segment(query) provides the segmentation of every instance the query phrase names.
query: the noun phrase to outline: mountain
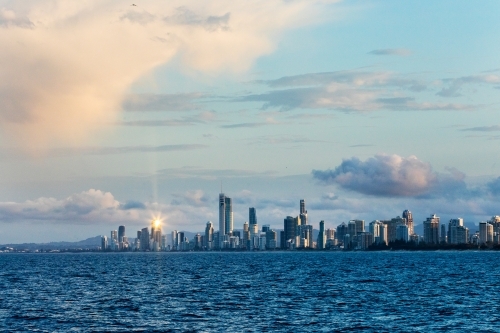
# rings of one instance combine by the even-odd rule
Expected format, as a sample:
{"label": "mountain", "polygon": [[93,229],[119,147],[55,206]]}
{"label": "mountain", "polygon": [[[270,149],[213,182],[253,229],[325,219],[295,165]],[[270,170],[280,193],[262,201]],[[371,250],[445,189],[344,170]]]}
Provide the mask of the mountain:
{"label": "mountain", "polygon": [[36,243],[9,244],[4,244],[0,245],[0,247],[10,247],[18,250],[22,250],[24,249],[32,251],[35,250],[50,250],[73,249],[92,249],[97,247],[101,245],[101,236],[95,236],[81,241],[73,242],[64,242]]}

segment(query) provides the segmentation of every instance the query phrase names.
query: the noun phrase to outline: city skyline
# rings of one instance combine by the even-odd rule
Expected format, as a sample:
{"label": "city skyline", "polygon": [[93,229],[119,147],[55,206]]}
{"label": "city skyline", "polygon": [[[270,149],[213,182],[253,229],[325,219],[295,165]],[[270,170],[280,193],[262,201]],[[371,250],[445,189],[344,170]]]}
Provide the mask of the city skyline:
{"label": "city skyline", "polygon": [[151,0],[132,6],[117,0],[68,2],[60,0],[18,1],[0,0],[0,116],[0,243],[74,241],[100,234],[103,224],[113,229],[120,225],[139,230],[158,216],[170,230],[202,231],[208,219],[218,228],[220,212],[213,207],[221,190],[232,200],[224,204],[233,215],[223,224],[234,229],[249,218],[249,206],[258,210],[258,223],[276,229],[288,215],[295,217],[299,199],[307,198],[307,224],[338,223],[355,219],[371,221],[373,217],[392,219],[408,207],[417,226],[434,213],[444,220],[463,218],[465,222],[477,224],[498,214],[500,195],[500,164],[495,160],[498,154],[500,89],[499,1],[488,0],[478,3],[462,0],[403,2],[395,0],[198,1],[176,0],[167,3]]}
{"label": "city skyline", "polygon": [[283,229],[275,229],[268,225],[259,226],[257,222],[257,210],[253,207],[249,207],[249,221],[243,222],[242,229],[234,228],[231,222],[230,227],[225,223],[232,214],[232,206],[225,205],[232,200],[220,192],[219,197],[219,230],[215,230],[211,221],[206,222],[205,232],[197,232],[190,241],[185,231],[173,230],[169,241],[167,236],[161,234],[162,227],[161,220],[156,218],[151,221],[151,234],[146,227],[137,232],[137,238],[133,241],[125,237],[125,227],[121,226],[116,230],[111,230],[111,237],[101,236],[101,251],[212,251],[231,250],[244,251],[295,250],[299,249],[316,250],[386,250],[395,247],[399,249],[448,249],[500,248],[500,216],[494,216],[488,221],[480,222],[477,230],[468,228],[462,218],[450,219],[448,223],[440,223],[441,219],[433,213],[422,222],[422,230],[420,234],[416,232],[412,212],[406,208],[400,215],[390,219],[373,220],[366,225],[365,220],[356,219],[340,223],[336,227],[325,229],[325,221],[321,220],[315,236],[313,225],[308,224],[307,212],[305,199],[300,199],[297,217],[287,216],[283,221]]}

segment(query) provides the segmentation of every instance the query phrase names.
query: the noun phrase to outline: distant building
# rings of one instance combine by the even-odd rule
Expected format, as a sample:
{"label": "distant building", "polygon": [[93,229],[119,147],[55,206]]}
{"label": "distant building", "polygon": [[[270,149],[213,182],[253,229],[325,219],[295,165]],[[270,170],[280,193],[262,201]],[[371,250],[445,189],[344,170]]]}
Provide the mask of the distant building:
{"label": "distant building", "polygon": [[322,219],[319,224],[319,231],[317,239],[317,248],[320,249],[325,249],[326,247],[326,242],[327,238],[325,232],[324,226],[324,222]]}
{"label": "distant building", "polygon": [[284,220],[284,240],[283,238],[281,242],[282,242],[283,248],[286,248],[286,242],[290,240],[294,240],[297,235],[297,228],[299,224],[300,218],[298,217],[295,218],[290,216],[287,216]]}
{"label": "distant building", "polygon": [[269,249],[275,249],[277,245],[277,235],[276,231],[270,229],[265,232],[266,242],[266,248]]}
{"label": "distant building", "polygon": [[413,217],[411,211],[407,210],[404,210],[402,214],[402,219],[403,217],[406,221],[406,225],[408,226],[409,234],[412,235],[414,234],[414,224]]}
{"label": "distant building", "polygon": [[228,235],[234,230],[233,220],[232,199],[228,197],[225,197],[225,234]]}
{"label": "distant building", "polygon": [[171,232],[171,236],[172,250],[177,250],[178,248],[178,241],[177,230],[175,230]]}
{"label": "distant building", "polygon": [[424,242],[430,244],[439,244],[439,217],[438,217],[434,214],[429,217],[423,222],[424,228]]}
{"label": "distant building", "polygon": [[388,245],[389,241],[388,240],[388,227],[386,224],[382,223],[379,226],[379,236],[377,242],[379,244],[383,244]]}
{"label": "distant building", "polygon": [[335,235],[338,242],[343,244],[345,235],[348,234],[348,229],[347,225],[343,222],[341,224],[337,226],[336,231],[336,235]]}
{"label": "distant building", "polygon": [[311,225],[307,225],[300,224],[297,228],[297,236],[306,240],[305,241],[301,241],[301,244],[306,244],[299,247],[304,247],[308,248],[312,247],[313,243],[313,226]]}
{"label": "distant building", "polygon": [[108,241],[107,236],[102,236],[101,239],[101,249],[102,251],[106,251],[108,248]]}
{"label": "distant building", "polygon": [[356,234],[363,232],[365,232],[365,221],[363,220],[351,220],[355,223],[356,229]]}
{"label": "distant building", "polygon": [[491,243],[493,242],[493,225],[487,222],[480,222],[479,225],[479,242],[480,244]]}
{"label": "distant building", "polygon": [[209,220],[206,224],[205,232],[204,241],[203,247],[208,250],[212,249],[213,245],[213,231],[214,233],[213,223],[210,221]]}
{"label": "distant building", "polygon": [[368,249],[374,242],[373,236],[374,235],[369,232],[363,232],[365,231],[358,233],[358,245],[359,249],[364,250]]}
{"label": "distant building", "polygon": [[401,225],[397,225],[396,232],[396,240],[404,241],[405,242],[409,242],[409,230],[408,226],[404,224],[399,224]]}
{"label": "distant building", "polygon": [[226,234],[226,202],[224,193],[220,193],[219,198],[219,239],[218,248],[223,248],[224,235]]}
{"label": "distant building", "polygon": [[302,199],[300,201],[300,214],[299,212],[300,224],[303,225],[307,225],[308,223],[308,218],[307,211],[305,205],[305,201],[306,200]]}
{"label": "distant building", "polygon": [[118,231],[118,241],[119,243],[123,243],[123,237],[125,237],[125,226],[119,226]]}
{"label": "distant building", "polygon": [[150,248],[150,243],[149,230],[148,228],[144,228],[141,230],[141,234],[140,245],[142,251],[148,251]]}
{"label": "distant building", "polygon": [[250,207],[249,210],[249,223],[250,225],[259,223],[257,222],[256,209],[254,207]]}

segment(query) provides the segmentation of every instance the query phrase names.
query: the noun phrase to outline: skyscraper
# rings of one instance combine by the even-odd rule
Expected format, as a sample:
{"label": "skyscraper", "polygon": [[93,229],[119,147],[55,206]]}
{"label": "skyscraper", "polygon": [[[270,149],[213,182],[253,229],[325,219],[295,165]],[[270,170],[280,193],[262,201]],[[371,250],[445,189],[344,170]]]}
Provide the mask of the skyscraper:
{"label": "skyscraper", "polygon": [[218,247],[221,248],[223,247],[224,236],[226,233],[226,227],[225,222],[226,224],[226,219],[225,215],[226,213],[226,209],[225,205],[226,205],[225,197],[224,193],[220,193],[219,198],[219,232],[218,236],[219,242]]}
{"label": "skyscraper", "polygon": [[228,197],[225,197],[225,234],[228,235],[234,230],[233,220],[232,199]]}
{"label": "skyscraper", "polygon": [[214,229],[213,227],[213,223],[210,221],[209,220],[206,224],[204,242],[203,246],[207,249],[211,249],[212,248],[213,236]]}
{"label": "skyscraper", "polygon": [[306,200],[302,199],[300,201],[300,215],[299,213],[300,220],[300,224],[302,225],[306,225],[308,224],[308,220],[307,211],[305,207],[305,201]]}
{"label": "skyscraper", "polygon": [[301,219],[299,218],[294,218],[290,216],[287,216],[284,220],[284,238],[282,241],[282,246],[283,244],[286,249],[286,243],[290,240],[294,240],[296,236],[298,224],[300,224],[297,222]]}
{"label": "skyscraper", "polygon": [[468,228],[464,227],[463,219],[461,218],[457,218],[455,219],[450,219],[448,227],[448,243],[453,244],[463,244],[468,243],[468,236],[469,232]]}
{"label": "skyscraper", "polygon": [[108,240],[106,236],[102,236],[101,239],[101,249],[102,251],[106,251],[108,248]]}
{"label": "skyscraper", "polygon": [[125,235],[125,226],[119,226],[118,231],[118,242],[121,243],[123,242],[123,238]]}
{"label": "skyscraper", "polygon": [[406,224],[408,227],[409,233],[410,235],[414,234],[414,226],[413,219],[411,211],[407,210],[404,210],[402,214],[402,218],[406,219]]}
{"label": "skyscraper", "polygon": [[149,239],[149,230],[148,228],[144,228],[141,230],[141,234],[140,245],[142,251],[145,251],[149,250],[149,244],[150,246]]}
{"label": "skyscraper", "polygon": [[171,232],[171,238],[172,248],[173,250],[177,250],[178,245],[177,240],[177,230],[175,230]]}
{"label": "skyscraper", "polygon": [[438,217],[434,214],[433,214],[423,222],[424,226],[424,242],[430,244],[438,244],[439,242],[439,217]]}
{"label": "skyscraper", "polygon": [[324,222],[322,219],[319,224],[319,233],[317,239],[317,248],[320,249],[325,249],[326,245],[326,238],[324,226]]}
{"label": "skyscraper", "polygon": [[250,225],[259,223],[257,222],[256,209],[254,207],[250,207],[249,210],[249,223]]}

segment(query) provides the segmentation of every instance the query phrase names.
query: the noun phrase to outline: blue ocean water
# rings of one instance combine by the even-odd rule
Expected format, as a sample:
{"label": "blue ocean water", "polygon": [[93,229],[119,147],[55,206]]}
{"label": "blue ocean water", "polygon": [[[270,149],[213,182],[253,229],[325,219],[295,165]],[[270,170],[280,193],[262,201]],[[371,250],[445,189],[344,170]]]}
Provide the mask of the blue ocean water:
{"label": "blue ocean water", "polygon": [[453,252],[272,252],[250,253],[85,253],[73,254],[0,254],[0,328],[6,332],[282,332],[427,332],[434,331],[457,332],[500,332],[500,252]]}

